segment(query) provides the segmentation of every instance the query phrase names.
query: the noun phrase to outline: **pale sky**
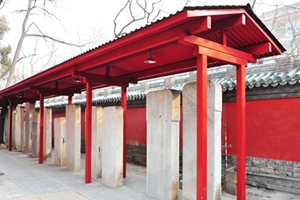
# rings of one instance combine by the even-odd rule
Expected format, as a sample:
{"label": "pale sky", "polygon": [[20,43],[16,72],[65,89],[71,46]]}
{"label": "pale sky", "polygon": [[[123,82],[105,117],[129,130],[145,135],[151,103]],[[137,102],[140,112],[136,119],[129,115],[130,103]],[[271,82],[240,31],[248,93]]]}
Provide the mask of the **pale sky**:
{"label": "pale sky", "polygon": [[[117,13],[126,2],[128,0],[113,0],[109,1],[97,0],[87,0],[83,1],[73,0],[59,0],[59,6],[56,8],[52,8],[48,7],[61,21],[63,25],[62,27],[56,19],[50,20],[39,14],[30,19],[37,23],[43,32],[53,37],[72,43],[78,43],[79,39],[84,42],[86,40],[96,35],[100,35],[96,42],[86,48],[81,49],[58,44],[54,47],[58,49],[56,53],[55,62],[57,64],[73,57],[93,47],[99,46],[100,44],[109,40],[113,39],[113,20]],[[11,12],[18,9],[25,9],[26,7],[27,0],[3,0],[7,2],[4,9],[0,10],[0,15],[4,14],[7,18],[10,24],[11,30],[6,36],[2,44],[10,44],[13,49],[12,56],[21,33],[21,24],[24,17],[23,13],[19,14]],[[252,0],[191,0],[188,6],[215,5],[244,5],[248,3],[252,4]],[[269,5],[288,3],[290,4],[298,1],[290,0],[286,1],[280,0],[257,0],[257,3],[253,11],[259,16],[262,11],[266,11],[274,9],[275,7]],[[164,0],[160,7],[166,15],[174,13],[179,10],[184,6],[185,0]],[[31,38],[26,38],[25,41],[23,51],[27,53],[31,51],[35,44],[35,40]],[[49,49],[41,44],[38,47],[39,57],[48,54]],[[39,62],[38,67],[43,65],[42,61]],[[138,24],[135,28],[142,26],[142,24]],[[125,20],[127,16],[123,16],[123,20]],[[147,2],[151,2],[154,0],[147,0]]]}

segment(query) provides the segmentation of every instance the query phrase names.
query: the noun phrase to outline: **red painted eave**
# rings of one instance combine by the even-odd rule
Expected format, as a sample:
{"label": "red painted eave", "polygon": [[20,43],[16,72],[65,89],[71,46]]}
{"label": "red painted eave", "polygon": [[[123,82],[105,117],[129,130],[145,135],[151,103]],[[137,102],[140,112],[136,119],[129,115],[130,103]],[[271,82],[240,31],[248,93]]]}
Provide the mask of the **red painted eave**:
{"label": "red painted eave", "polygon": [[[188,7],[181,11],[175,14],[151,24],[96,48],[86,52],[10,87],[0,91],[0,98],[6,98],[20,96],[26,98],[39,99],[39,91],[32,88],[40,88],[44,93],[47,89],[54,92],[57,88],[57,93],[48,92],[45,96],[47,98],[55,96],[59,96],[66,91],[69,93],[85,90],[85,82],[75,83],[76,72],[80,72],[83,76],[79,78],[83,81],[88,80],[93,81],[93,88],[98,88],[113,85],[114,80],[117,84],[122,84],[122,80],[126,81],[135,80],[141,80],[195,70],[196,63],[194,54],[195,46],[192,41],[187,40],[193,44],[187,45],[178,40],[183,33],[203,40],[223,45],[224,33],[221,31],[225,30],[227,41],[226,47],[250,54],[254,59],[247,60],[250,62],[258,58],[281,54],[285,50],[277,40],[255,15],[249,6],[217,6],[209,7],[205,6],[192,8]],[[218,66],[229,63],[214,59],[209,59],[208,67]],[[157,62],[151,65],[143,62],[148,58],[148,50],[150,49],[153,57]],[[109,75],[113,81],[106,80],[102,83],[94,78],[94,75],[103,76]],[[86,80],[85,76],[90,76]],[[115,77],[119,77],[120,81]]]}

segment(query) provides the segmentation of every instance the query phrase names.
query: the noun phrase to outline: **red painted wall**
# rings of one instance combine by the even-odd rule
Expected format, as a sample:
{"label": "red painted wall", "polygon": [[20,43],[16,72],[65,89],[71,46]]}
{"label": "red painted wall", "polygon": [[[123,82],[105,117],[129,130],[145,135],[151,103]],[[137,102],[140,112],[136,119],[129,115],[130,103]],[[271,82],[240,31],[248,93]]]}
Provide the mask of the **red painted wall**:
{"label": "red painted wall", "polygon": [[131,108],[127,109],[127,144],[136,145],[141,145],[146,146],[146,109],[144,108]]}
{"label": "red painted wall", "polygon": [[[246,135],[247,133],[246,142],[246,155],[250,157],[269,158],[269,159],[295,161],[300,162],[300,156],[299,152],[300,146],[300,128],[299,124],[300,116],[300,98],[291,98],[289,99],[282,99],[262,100],[248,101],[246,105]],[[235,101],[231,103],[224,103],[223,106],[222,133],[223,137],[227,131],[228,139],[228,144],[232,144],[232,148],[228,148],[228,154],[236,154],[237,147],[236,138],[236,106]],[[222,142],[224,145],[224,140]]]}
{"label": "red painted wall", "polygon": [[[299,153],[300,145],[300,98],[291,98],[287,99],[282,99],[262,100],[248,101],[246,105],[246,130],[247,138],[246,142],[247,148],[246,152],[249,157],[267,158],[271,159],[280,160],[295,161],[300,162],[300,157]],[[129,108],[127,111],[127,144],[136,145],[146,145],[146,108]],[[227,103],[223,103],[222,124],[222,145],[224,145],[224,137],[227,133],[228,143],[233,146],[228,149],[228,154],[235,155],[237,147],[236,140],[236,106],[235,102],[231,102]],[[83,111],[81,123],[82,125],[82,138],[84,138],[85,130],[85,116]],[[180,124],[180,146],[182,149],[182,121]],[[53,118],[66,116],[64,113],[53,113]]]}

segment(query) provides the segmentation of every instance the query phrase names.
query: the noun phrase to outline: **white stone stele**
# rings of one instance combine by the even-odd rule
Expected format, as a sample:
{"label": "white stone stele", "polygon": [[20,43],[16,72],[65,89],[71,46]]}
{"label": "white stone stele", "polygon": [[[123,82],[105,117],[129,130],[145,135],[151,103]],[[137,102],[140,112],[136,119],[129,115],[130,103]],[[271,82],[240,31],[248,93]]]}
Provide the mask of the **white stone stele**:
{"label": "white stone stele", "polygon": [[178,91],[170,90],[164,90],[160,91],[151,92],[147,94],[146,105],[147,133],[147,163],[146,186],[146,192],[148,196],[156,199],[169,200],[178,199],[179,187],[179,132],[180,110],[180,94]]}
{"label": "white stone stele", "polygon": [[15,131],[15,146],[17,150],[22,151],[24,150],[24,117],[24,108],[22,108],[19,104],[16,108],[16,114]]}
{"label": "white stone stele", "polygon": [[123,108],[119,106],[114,106],[112,107],[107,107],[103,108],[102,129],[102,150],[103,148],[102,155],[102,184],[110,187],[115,188],[123,186]]}
{"label": "white stone stele", "polygon": [[102,131],[101,133],[102,125],[102,116],[103,108],[100,106],[92,106],[92,174],[91,172],[92,178],[93,178],[97,179],[102,177]]}
{"label": "white stone stele", "polygon": [[38,115],[39,115],[37,111],[33,111],[31,114],[31,118],[29,126],[31,127],[31,131],[32,149],[32,157],[37,158],[39,155],[39,140],[40,132],[38,126],[38,119],[39,119]]}
{"label": "white stone stele", "polygon": [[81,153],[80,149],[81,147],[81,109],[80,105],[74,105],[70,104],[66,106],[66,168],[70,170],[77,171],[81,170],[80,169],[80,165]]}
{"label": "white stone stele", "polygon": [[66,164],[66,119],[65,117],[61,117],[59,118],[55,118],[54,121],[54,164],[60,166],[65,166]]}
{"label": "white stone stele", "polygon": [[52,153],[52,108],[46,108],[45,106],[44,111],[44,139],[43,152],[44,160],[52,159],[51,158]]}
{"label": "white stone stele", "polygon": [[8,143],[9,138],[8,140],[9,137],[9,111],[8,111],[5,116],[4,132],[4,141],[7,145]]}
{"label": "white stone stele", "polygon": [[[221,124],[222,102],[222,87],[217,83],[209,80],[208,85],[208,121],[207,144],[208,152],[207,159],[208,163],[207,168],[207,178],[208,182],[207,189],[207,199],[213,200],[217,200],[221,199]],[[182,92],[183,98],[183,178],[182,182],[183,186],[183,199],[189,200],[196,199],[196,124],[196,112],[197,108],[196,99],[197,87],[196,83],[185,84]]]}
{"label": "white stone stele", "polygon": [[33,113],[35,110],[35,104],[33,103],[26,103],[25,106],[25,132],[25,152],[27,153],[31,153],[32,149],[32,134],[31,136],[32,130],[32,117]]}
{"label": "white stone stele", "polygon": [[12,146],[15,147],[16,147],[16,111],[14,107],[13,106],[12,119]]}

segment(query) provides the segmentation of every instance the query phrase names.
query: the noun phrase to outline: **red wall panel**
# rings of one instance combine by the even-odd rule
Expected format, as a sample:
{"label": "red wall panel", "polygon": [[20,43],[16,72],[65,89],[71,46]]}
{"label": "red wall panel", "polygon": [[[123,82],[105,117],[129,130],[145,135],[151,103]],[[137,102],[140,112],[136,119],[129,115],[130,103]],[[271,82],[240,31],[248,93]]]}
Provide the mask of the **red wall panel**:
{"label": "red wall panel", "polygon": [[[248,101],[246,104],[246,147],[246,152],[247,156],[252,157],[266,158],[280,160],[296,161],[300,163],[300,156],[299,152],[300,146],[300,128],[299,124],[300,116],[300,98],[292,98],[288,99],[282,99],[262,100]],[[237,147],[236,140],[236,105],[234,101],[233,103],[224,103],[223,106],[222,133],[223,137],[227,131],[228,139],[228,144],[232,144],[232,148],[228,148],[228,154],[236,154]]]}

